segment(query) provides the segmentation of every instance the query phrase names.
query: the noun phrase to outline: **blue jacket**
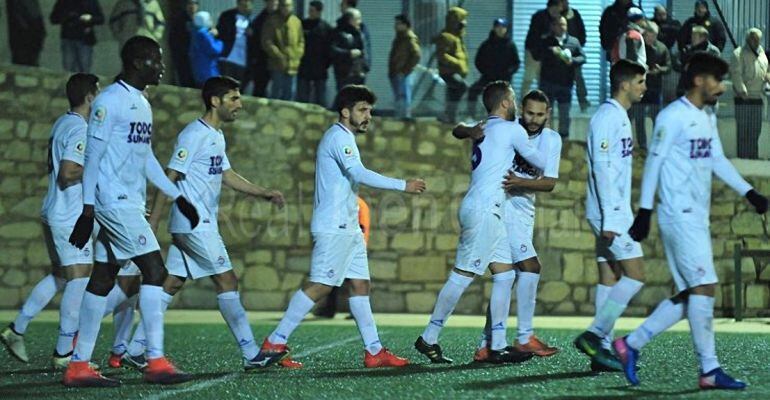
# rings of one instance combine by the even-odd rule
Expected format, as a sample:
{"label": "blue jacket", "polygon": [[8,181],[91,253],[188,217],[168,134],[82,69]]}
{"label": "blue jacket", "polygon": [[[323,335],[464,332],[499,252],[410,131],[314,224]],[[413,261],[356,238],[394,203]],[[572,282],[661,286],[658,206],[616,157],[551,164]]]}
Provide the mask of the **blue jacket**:
{"label": "blue jacket", "polygon": [[208,28],[200,28],[192,32],[192,37],[190,41],[189,56],[194,80],[199,88],[208,78],[220,75],[217,64],[218,59],[223,50],[224,45],[222,41],[217,39],[210,33]]}

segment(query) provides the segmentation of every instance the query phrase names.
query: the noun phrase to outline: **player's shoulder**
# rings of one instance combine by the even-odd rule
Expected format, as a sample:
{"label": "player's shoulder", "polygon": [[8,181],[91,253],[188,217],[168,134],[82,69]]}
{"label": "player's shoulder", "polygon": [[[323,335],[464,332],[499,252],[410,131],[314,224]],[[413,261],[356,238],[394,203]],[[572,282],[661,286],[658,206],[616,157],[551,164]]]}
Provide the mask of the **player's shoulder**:
{"label": "player's shoulder", "polygon": [[87,130],[87,123],[83,117],[73,112],[67,112],[59,117],[53,125],[52,134],[56,139],[65,139],[74,136],[85,135]]}
{"label": "player's shoulder", "polygon": [[324,144],[332,145],[335,143],[345,142],[346,143],[351,142],[355,142],[355,139],[351,133],[337,123],[335,123],[328,128],[324,133],[322,137],[321,143]]}
{"label": "player's shoulder", "polygon": [[558,146],[560,149],[562,146],[562,138],[560,134],[551,128],[545,127],[542,132],[543,138],[548,141],[551,146]]}
{"label": "player's shoulder", "polygon": [[671,103],[662,109],[658,114],[656,118],[656,124],[664,123],[665,124],[676,124],[684,119],[689,112],[687,106],[684,102],[680,100],[676,100]]}
{"label": "player's shoulder", "polygon": [[206,135],[209,129],[200,119],[196,119],[186,125],[179,133],[179,137],[192,138],[196,138],[201,137]]}

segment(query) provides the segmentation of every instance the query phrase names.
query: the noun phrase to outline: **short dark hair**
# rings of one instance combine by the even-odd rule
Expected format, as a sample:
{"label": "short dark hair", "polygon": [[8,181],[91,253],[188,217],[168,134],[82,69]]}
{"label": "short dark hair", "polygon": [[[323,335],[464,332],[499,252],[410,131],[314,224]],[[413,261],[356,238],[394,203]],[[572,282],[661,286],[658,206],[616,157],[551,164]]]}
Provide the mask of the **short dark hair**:
{"label": "short dark hair", "polygon": [[633,79],[638,75],[644,75],[647,70],[642,64],[625,59],[621,59],[612,65],[610,72],[611,93],[615,93],[619,90],[622,83]]}
{"label": "short dark hair", "polygon": [[124,71],[128,67],[133,68],[132,62],[137,59],[149,59],[154,51],[161,49],[159,43],[153,39],[145,36],[132,36],[122,47],[120,55]]}
{"label": "short dark hair", "polygon": [[66,84],[66,94],[71,108],[77,107],[84,104],[86,97],[90,94],[97,94],[99,78],[95,75],[86,73],[74,73],[68,80]]}
{"label": "short dark hair", "polygon": [[335,100],[335,108],[339,113],[346,108],[350,109],[357,103],[362,101],[372,105],[376,103],[377,99],[376,95],[365,85],[346,85],[338,93]]}
{"label": "short dark hair", "polygon": [[358,0],[345,0],[346,5],[349,7],[356,8],[358,3]]}
{"label": "short dark hair", "polygon": [[684,84],[685,90],[691,90],[694,86],[694,81],[697,76],[710,75],[719,80],[722,80],[729,70],[729,64],[720,57],[716,55],[703,51],[699,51],[694,53],[684,65]]}
{"label": "short dark hair", "polygon": [[522,106],[524,107],[528,101],[538,102],[545,103],[547,108],[551,107],[550,101],[547,95],[543,91],[538,89],[535,89],[530,91],[523,97],[522,102]]}
{"label": "short dark hair", "polygon": [[411,21],[407,15],[405,14],[400,14],[395,16],[395,20],[402,23],[408,27],[409,28],[411,28]]}
{"label": "short dark hair", "polygon": [[324,3],[318,0],[314,0],[309,3],[310,8],[311,7],[314,8],[320,12],[321,11],[323,11],[324,7]]}
{"label": "short dark hair", "polygon": [[487,84],[483,90],[483,103],[488,113],[490,113],[505,99],[509,91],[513,91],[513,90],[509,82],[502,80],[498,80]]}
{"label": "short dark hair", "polygon": [[203,101],[207,110],[212,109],[211,97],[216,97],[221,98],[229,92],[240,88],[240,82],[233,78],[228,76],[216,76],[206,80],[202,88],[201,93]]}

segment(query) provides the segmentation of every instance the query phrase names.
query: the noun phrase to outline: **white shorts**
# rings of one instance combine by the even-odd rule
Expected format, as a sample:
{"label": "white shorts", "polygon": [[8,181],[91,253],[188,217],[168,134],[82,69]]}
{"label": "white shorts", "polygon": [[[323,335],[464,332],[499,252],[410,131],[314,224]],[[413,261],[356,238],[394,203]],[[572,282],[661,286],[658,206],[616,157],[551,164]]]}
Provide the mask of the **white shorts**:
{"label": "white shorts", "polygon": [[660,224],[659,227],[670,271],[678,291],[683,291],[697,286],[717,283],[718,279],[714,268],[711,238],[709,227],[686,222],[678,222],[667,224]]}
{"label": "white shorts", "polygon": [[[154,251],[159,251],[160,247],[154,234],[142,211],[130,209],[113,209],[109,210],[96,212],[96,219],[101,228],[97,238],[97,246],[104,246],[104,250],[97,248],[97,255],[102,256],[107,255],[122,265],[131,258],[150,253]],[[114,260],[96,259],[101,262]]]}
{"label": "white shorts", "polygon": [[81,250],[69,243],[69,238],[75,226],[50,226],[43,223],[43,231],[45,243],[48,251],[49,256],[53,265],[59,267],[64,267],[76,265],[92,265],[94,258],[93,239],[90,239]]}
{"label": "white shorts", "polygon": [[313,246],[309,281],[330,286],[341,286],[345,279],[351,279],[370,280],[367,252],[362,233],[346,234],[322,233],[312,233]]}
{"label": "white shorts", "polygon": [[118,276],[138,276],[142,274],[137,265],[130,260],[118,260],[113,253],[106,237],[99,237],[102,235],[102,230],[97,223],[94,227],[96,240],[94,242],[94,262],[118,265],[122,268],[118,271]]}
{"label": "white shorts", "polygon": [[619,261],[639,258],[643,257],[643,251],[640,243],[635,241],[629,236],[628,231],[632,223],[630,223],[622,229],[622,232],[618,232],[619,236],[615,237],[609,245],[601,235],[601,225],[600,221],[588,219],[588,222],[595,235],[596,241],[595,249],[596,249],[597,262]]}
{"label": "white shorts", "polygon": [[172,233],[173,240],[168,252],[166,267],[169,274],[181,277],[186,277],[194,279],[220,274],[232,270],[232,265],[223,241],[218,231],[202,231],[190,233]]}
{"label": "white shorts", "polygon": [[510,258],[513,263],[518,263],[531,258],[538,257],[533,244],[534,224],[534,216],[528,214],[524,212],[509,208],[506,210],[505,225],[507,233],[507,242],[510,254]]}
{"label": "white shorts", "polygon": [[511,253],[508,245],[506,229],[500,215],[492,212],[461,208],[459,213],[461,229],[459,241],[456,253],[455,268],[478,275],[483,275],[491,262],[511,264]]}

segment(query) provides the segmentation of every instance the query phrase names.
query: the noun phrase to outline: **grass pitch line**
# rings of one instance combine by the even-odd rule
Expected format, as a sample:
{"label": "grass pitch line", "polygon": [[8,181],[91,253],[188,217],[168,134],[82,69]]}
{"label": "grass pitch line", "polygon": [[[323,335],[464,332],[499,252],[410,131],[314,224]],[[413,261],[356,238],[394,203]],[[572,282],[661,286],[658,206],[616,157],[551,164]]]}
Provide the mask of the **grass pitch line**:
{"label": "grass pitch line", "polygon": [[[193,392],[206,389],[211,387],[231,380],[245,374],[239,371],[240,372],[233,372],[217,378],[204,381],[183,388],[171,390],[165,390],[160,393],[148,396],[147,400],[161,400],[184,393]],[[319,346],[300,352],[292,357],[297,359],[337,347],[359,339],[358,336],[353,336],[348,338],[336,341],[325,345]]]}

